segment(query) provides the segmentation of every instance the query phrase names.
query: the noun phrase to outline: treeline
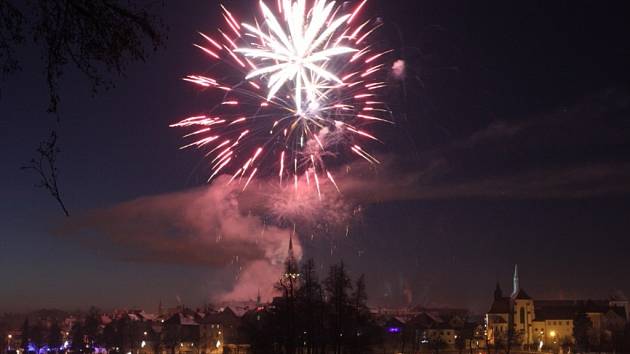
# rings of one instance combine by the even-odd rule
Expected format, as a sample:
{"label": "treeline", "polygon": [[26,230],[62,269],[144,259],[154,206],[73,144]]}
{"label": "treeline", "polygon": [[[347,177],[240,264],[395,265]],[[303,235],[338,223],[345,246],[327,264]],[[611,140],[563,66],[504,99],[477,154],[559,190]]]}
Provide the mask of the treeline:
{"label": "treeline", "polygon": [[381,341],[382,332],[376,323],[367,306],[367,297],[365,280],[363,274],[354,281],[350,277],[343,262],[331,266],[325,279],[321,283],[317,275],[315,263],[312,259],[304,262],[300,268],[291,256],[285,263],[285,273],[275,286],[281,295],[274,299],[271,306],[247,314],[243,319],[240,331],[246,342],[250,344],[252,353],[284,353],[288,354],[301,353],[311,354],[322,353],[368,353],[373,346]]}
{"label": "treeline", "polygon": [[27,318],[21,328],[22,337],[21,344],[21,348],[24,353],[28,353],[30,351],[37,351],[37,350],[45,347],[54,348],[59,351],[63,348],[63,337],[61,328],[58,322],[54,321],[49,325],[39,322],[31,326]]}
{"label": "treeline", "polygon": [[91,308],[84,319],[74,321],[68,332],[64,333],[58,321],[45,322],[39,321],[31,325],[27,318],[21,327],[21,351],[25,353],[32,352],[38,352],[42,349],[47,349],[51,352],[93,352],[95,348],[105,348],[110,351],[127,353],[132,350],[149,345],[154,346],[156,353],[162,342],[160,333],[154,330],[150,323],[131,320],[126,316],[114,319],[103,325],[100,312],[95,308]]}
{"label": "treeline", "polygon": [[324,278],[320,281],[315,263],[311,258],[299,265],[291,253],[285,263],[285,272],[275,285],[278,295],[270,304],[262,304],[239,317],[231,311],[192,310],[184,309],[167,317],[139,317],[135,314],[103,315],[94,307],[84,316],[71,317],[62,322],[52,319],[41,319],[36,322],[23,321],[19,343],[16,337],[13,341],[23,353],[46,351],[52,352],[91,353],[104,349],[110,352],[124,353],[146,351],[157,353],[176,353],[181,346],[194,348],[193,352],[212,350],[222,345],[225,352],[229,352],[232,345],[247,347],[251,353],[317,354],[342,353],[368,353],[374,348],[381,348],[386,334],[368,309],[365,277],[361,275],[355,279],[351,278],[343,262],[331,266]]}

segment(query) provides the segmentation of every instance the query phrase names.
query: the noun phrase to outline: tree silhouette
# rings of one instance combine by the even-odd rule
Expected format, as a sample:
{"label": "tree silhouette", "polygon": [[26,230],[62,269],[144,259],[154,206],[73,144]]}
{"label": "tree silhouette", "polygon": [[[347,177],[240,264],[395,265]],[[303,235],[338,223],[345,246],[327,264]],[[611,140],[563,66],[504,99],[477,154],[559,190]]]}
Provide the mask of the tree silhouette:
{"label": "tree silhouette", "polygon": [[69,217],[69,213],[61,197],[60,190],[58,184],[58,171],[56,163],[58,154],[61,152],[57,145],[57,133],[52,130],[50,137],[41,143],[37,150],[37,157],[31,159],[31,161],[26,165],[22,166],[22,170],[31,170],[37,172],[39,179],[38,187],[46,189],[57,202],[62,209],[65,215]]}
{"label": "tree silhouette", "polygon": [[447,343],[439,336],[437,336],[437,337],[430,339],[428,345],[429,349],[435,353],[435,354],[439,354],[439,352],[447,347]]}
{"label": "tree silhouette", "polygon": [[57,320],[54,320],[51,325],[48,334],[47,339],[49,347],[54,351],[58,353],[63,343],[62,332],[61,334],[61,329]]}
{"label": "tree silhouette", "polygon": [[490,348],[494,348],[494,352],[497,353],[506,349],[507,347],[507,337],[508,337],[504,331],[496,333],[495,332],[494,343],[488,347]]}
{"label": "tree silhouette", "polygon": [[285,270],[279,281],[275,285],[276,290],[280,292],[281,296],[275,307],[275,316],[279,318],[280,330],[277,334],[286,353],[291,354],[295,353],[297,345],[296,297],[301,281],[297,262],[294,256],[292,246],[292,241],[289,242],[289,253],[285,263]]}
{"label": "tree silhouette", "polygon": [[76,321],[72,326],[70,336],[71,334],[71,348],[73,352],[83,351],[85,343],[84,341],[85,335],[83,324],[79,321]]}
{"label": "tree silhouette", "polygon": [[303,334],[303,339],[302,343],[305,343],[306,353],[309,354],[316,352],[318,345],[320,345],[325,336],[323,323],[324,319],[323,314],[324,310],[323,291],[316,272],[315,263],[313,259],[309,259],[301,266],[301,285],[297,293],[297,308],[300,315],[300,329]]}
{"label": "tree silhouette", "polygon": [[0,322],[0,352],[6,352],[9,348],[10,343],[12,338],[9,337],[8,327],[6,323],[2,322]]}
{"label": "tree silhouette", "polygon": [[123,353],[129,352],[133,347],[131,330],[132,330],[131,322],[128,316],[125,315],[115,321],[118,346]]}
{"label": "tree silhouette", "polygon": [[21,329],[21,346],[24,353],[28,353],[29,351],[29,343],[31,339],[30,328],[31,328],[29,324],[28,317],[24,322]]}
{"label": "tree silhouette", "polygon": [[175,354],[175,347],[179,344],[180,340],[179,326],[174,323],[168,322],[163,326],[163,336],[162,340],[165,346],[165,347],[169,349],[171,354]]}
{"label": "tree silhouette", "polygon": [[[34,44],[41,50],[46,83],[49,93],[48,112],[57,112],[60,101],[58,85],[66,67],[70,65],[77,69],[90,81],[93,93],[102,87],[112,87],[111,74],[123,75],[130,61],[145,61],[148,54],[146,43],[155,50],[163,44],[162,24],[145,9],[134,6],[131,2],[116,0],[36,0],[27,2],[21,1],[1,0],[0,7],[0,69],[5,76],[22,68],[16,54],[23,46]],[[28,41],[27,33],[32,36]]]}
{"label": "tree silhouette", "polygon": [[94,344],[98,342],[98,338],[100,322],[99,316],[100,317],[98,309],[92,306],[89,310],[87,315],[85,319],[84,329],[84,333],[90,346],[94,346]]}
{"label": "tree silhouette", "polygon": [[562,338],[560,342],[560,347],[561,347],[563,352],[565,353],[572,352],[573,344],[573,342],[570,336],[566,336]]}
{"label": "tree silhouette", "polygon": [[150,326],[147,332],[148,332],[148,338],[152,346],[155,353],[160,353],[160,352],[162,345],[162,341],[161,332],[156,331],[152,326]]}
{"label": "tree silhouette", "polygon": [[[25,48],[38,48],[41,54],[43,71],[48,92],[48,104],[47,111],[56,115],[59,124],[58,110],[61,99],[59,84],[65,70],[69,67],[79,71],[89,82],[93,94],[102,88],[107,89],[114,86],[113,76],[125,75],[129,62],[145,61],[151,49],[156,50],[164,43],[163,24],[147,10],[133,5],[131,1],[117,0],[34,0],[30,1],[0,0],[0,85],[4,79],[22,68],[19,58],[19,51]],[[68,211],[62,200],[58,185],[57,155],[59,151],[57,143],[57,129],[53,129],[51,137],[41,143],[36,155],[24,169],[36,172],[40,181],[39,186],[46,188],[68,217]]]}
{"label": "tree silhouette", "polygon": [[466,349],[466,345],[467,339],[462,333],[458,333],[458,334],[455,339],[455,347],[458,351],[459,354],[463,354],[461,353]]}
{"label": "tree silhouette", "polygon": [[351,300],[353,320],[352,345],[351,351],[354,353],[366,353],[376,334],[371,319],[370,313],[367,304],[367,294],[365,281],[365,277],[363,274],[357,279],[354,292],[352,293]]}
{"label": "tree silhouette", "polygon": [[579,311],[576,315],[573,321],[573,337],[575,338],[577,350],[580,351],[588,351],[590,344],[590,332],[593,326],[592,322],[584,311]]}
{"label": "tree silhouette", "polygon": [[376,324],[367,306],[367,296],[364,276],[359,277],[353,290],[352,282],[343,263],[331,266],[323,287],[318,278],[315,263],[311,258],[302,264],[298,274],[297,262],[289,256],[285,266],[285,273],[275,286],[280,293],[269,306],[261,306],[248,312],[243,316],[240,329],[250,346],[252,353],[299,353],[304,354],[333,353],[369,353],[374,344],[382,340],[382,331]]}
{"label": "tree silhouette", "polygon": [[105,325],[99,340],[99,344],[103,345],[107,350],[112,351],[113,348],[120,346],[118,339],[118,335],[116,329],[116,325],[114,321],[113,321]]}
{"label": "tree silhouette", "polygon": [[510,354],[512,348],[520,346],[522,343],[522,333],[521,331],[517,331],[514,327],[514,325],[509,325],[508,328],[507,334],[505,340],[505,342],[506,354]]}
{"label": "tree silhouette", "polygon": [[31,327],[30,331],[31,341],[34,346],[35,346],[36,352],[40,352],[38,351],[43,347],[46,342],[46,336],[45,329],[42,323],[41,322],[37,322],[34,326]]}
{"label": "tree silhouette", "polygon": [[352,284],[350,278],[347,273],[343,261],[336,265],[331,266],[328,275],[324,282],[327,298],[327,302],[329,310],[329,337],[333,344],[335,354],[343,352],[343,347],[350,333],[347,329],[350,320],[350,297],[349,292],[352,291]]}

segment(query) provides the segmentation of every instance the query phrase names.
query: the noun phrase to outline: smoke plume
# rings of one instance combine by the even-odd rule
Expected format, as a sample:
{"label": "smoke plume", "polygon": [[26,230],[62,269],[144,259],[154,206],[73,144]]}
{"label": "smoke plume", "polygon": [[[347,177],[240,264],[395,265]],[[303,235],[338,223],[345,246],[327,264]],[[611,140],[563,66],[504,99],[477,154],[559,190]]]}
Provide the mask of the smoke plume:
{"label": "smoke plume", "polygon": [[[217,297],[222,300],[243,300],[256,298],[258,288],[266,298],[272,295],[271,285],[277,281],[283,269],[283,262],[287,254],[289,238],[293,230],[265,224],[261,218],[250,211],[241,208],[238,198],[240,189],[227,184],[225,179],[221,178],[208,186],[188,191],[140,198],[102,209],[93,210],[64,223],[57,233],[66,237],[73,237],[88,247],[97,247],[115,258],[134,261],[199,265],[221,269],[236,263],[240,268],[234,288]],[[293,245],[296,257],[301,257],[301,247],[298,239],[294,236]],[[249,194],[250,202],[257,204],[252,199],[256,194]]]}

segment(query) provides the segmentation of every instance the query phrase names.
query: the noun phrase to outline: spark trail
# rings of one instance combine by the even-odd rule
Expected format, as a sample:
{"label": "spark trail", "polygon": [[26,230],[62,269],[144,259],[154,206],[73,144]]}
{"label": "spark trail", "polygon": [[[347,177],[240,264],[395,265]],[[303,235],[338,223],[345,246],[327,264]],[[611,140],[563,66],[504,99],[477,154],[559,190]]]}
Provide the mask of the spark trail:
{"label": "spark trail", "polygon": [[391,123],[386,105],[378,97],[385,86],[385,61],[391,51],[380,47],[370,39],[381,25],[375,20],[361,20],[361,13],[366,7],[367,0],[348,5],[325,0],[278,0],[271,8],[263,1],[259,2],[260,15],[249,22],[240,22],[232,12],[221,4],[225,25],[213,34],[200,33],[200,42],[194,45],[215,64],[211,74],[191,74],[182,79],[206,90],[220,92],[220,102],[207,112],[183,119],[171,126],[191,130],[183,137],[190,140],[181,147],[205,150],[211,171],[209,181],[221,174],[231,174],[230,183],[241,183],[245,189],[256,175],[267,174],[277,166],[280,186],[286,183],[298,193],[299,180],[305,179],[309,187],[312,181],[321,199],[320,182],[326,180],[339,192],[339,187],[326,165],[326,161],[347,159],[351,152],[373,164],[381,163],[367,151],[364,145],[381,141],[368,129],[375,123]]}

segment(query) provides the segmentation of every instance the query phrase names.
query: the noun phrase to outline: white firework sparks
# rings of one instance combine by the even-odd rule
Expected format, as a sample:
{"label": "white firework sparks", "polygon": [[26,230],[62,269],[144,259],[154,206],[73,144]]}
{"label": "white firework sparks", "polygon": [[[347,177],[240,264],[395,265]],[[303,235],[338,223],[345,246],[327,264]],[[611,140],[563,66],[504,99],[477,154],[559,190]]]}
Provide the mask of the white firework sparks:
{"label": "white firework sparks", "polygon": [[257,174],[268,174],[270,166],[278,166],[279,186],[296,190],[309,189],[321,196],[320,181],[327,180],[336,191],[340,189],[325,162],[346,155],[335,147],[340,146],[373,164],[381,163],[366,151],[364,144],[381,141],[366,128],[375,122],[389,122],[387,104],[379,99],[379,92],[386,87],[384,73],[388,67],[383,61],[391,51],[380,47],[368,38],[382,25],[378,21],[364,20],[353,23],[368,0],[357,1],[351,11],[344,11],[350,7],[326,0],[277,0],[277,9],[272,9],[260,0],[261,18],[250,23],[242,23],[226,8],[221,6],[227,27],[219,28],[216,34],[199,33],[205,44],[194,44],[213,61],[223,65],[209,74],[190,74],[183,79],[205,90],[222,92],[223,98],[213,108],[181,120],[170,126],[192,129],[184,138],[194,140],[181,147],[207,150],[206,154],[211,172],[209,181],[223,173],[231,173],[230,183],[241,183],[244,189],[254,181]]}
{"label": "white firework sparks", "polygon": [[304,111],[302,107],[303,103],[310,108],[319,106],[318,100],[325,95],[321,90],[329,87],[331,81],[340,85],[344,83],[334,72],[327,70],[326,64],[333,57],[358,51],[357,49],[345,46],[338,46],[339,41],[331,42],[330,40],[337,30],[351,18],[351,13],[336,18],[335,3],[322,0],[316,0],[312,8],[307,11],[304,0],[293,1],[283,0],[285,29],[264,2],[259,2],[269,33],[265,33],[258,28],[243,22],[243,27],[262,40],[262,44],[256,48],[239,48],[234,50],[243,54],[247,57],[258,59],[263,66],[252,71],[247,75],[246,80],[264,75],[270,75],[267,81],[268,89],[267,99],[271,99],[289,81],[293,82],[296,114],[300,115]]}

